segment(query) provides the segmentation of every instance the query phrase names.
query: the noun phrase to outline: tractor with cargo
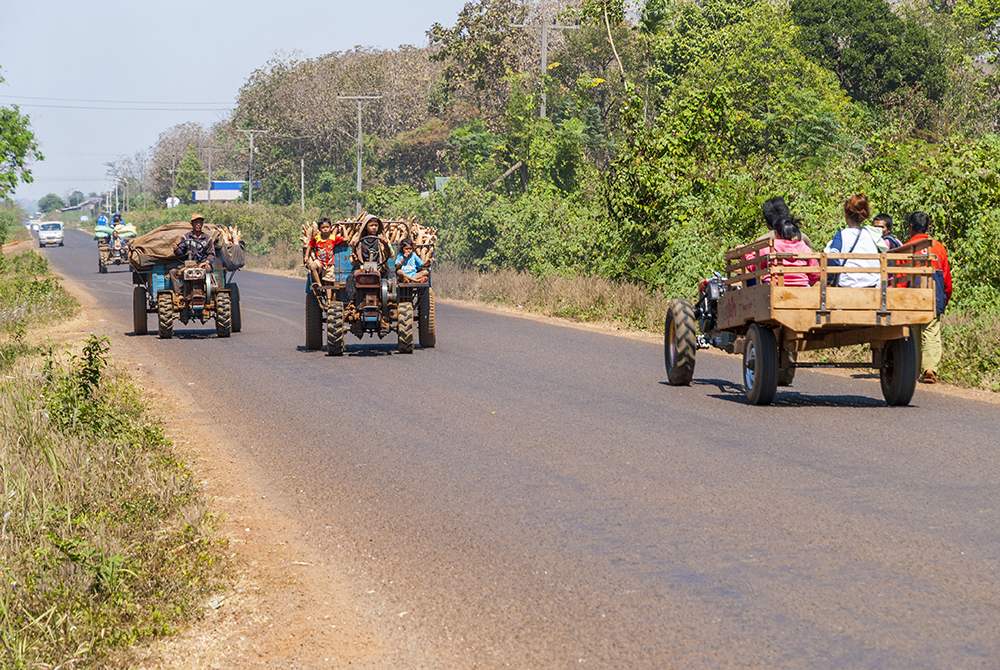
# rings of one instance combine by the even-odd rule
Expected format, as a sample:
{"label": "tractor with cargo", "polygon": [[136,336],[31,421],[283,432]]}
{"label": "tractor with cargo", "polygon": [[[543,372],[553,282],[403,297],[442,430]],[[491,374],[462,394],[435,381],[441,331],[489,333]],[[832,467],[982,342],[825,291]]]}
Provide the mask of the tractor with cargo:
{"label": "tractor with cargo", "polygon": [[[397,335],[397,353],[413,353],[415,338],[423,350],[436,346],[433,282],[430,270],[436,238],[435,229],[423,226],[413,221],[394,221],[382,221],[394,256],[404,238],[413,240],[416,254],[422,258],[429,275],[421,282],[398,281],[391,257],[385,274],[375,263],[366,263],[356,269],[350,264],[351,246],[346,242],[338,244],[334,251],[334,266],[322,276],[316,271],[311,271],[306,283],[305,312],[305,347],[309,350],[322,350],[324,331],[326,335],[326,353],[330,356],[343,356],[346,350],[345,338],[349,334],[362,340],[366,335],[381,339],[392,333]],[[357,239],[365,214],[356,219],[334,223],[334,234],[348,240]],[[315,225],[303,226],[303,249],[318,232]],[[354,300],[348,298],[348,279],[354,273]]]}
{"label": "tractor with cargo", "polygon": [[[208,270],[191,260],[176,258],[173,247],[191,227],[186,221],[166,224],[133,240],[129,250],[129,261],[132,267],[134,332],[137,336],[148,333],[148,314],[156,314],[158,337],[169,340],[174,334],[175,322],[187,323],[214,321],[217,336],[223,338],[242,330],[242,316],[239,288],[235,281],[235,274],[245,264],[245,247],[237,229],[205,224],[204,229],[213,239],[217,256]],[[170,271],[176,269],[181,284],[179,291],[173,286]]]}

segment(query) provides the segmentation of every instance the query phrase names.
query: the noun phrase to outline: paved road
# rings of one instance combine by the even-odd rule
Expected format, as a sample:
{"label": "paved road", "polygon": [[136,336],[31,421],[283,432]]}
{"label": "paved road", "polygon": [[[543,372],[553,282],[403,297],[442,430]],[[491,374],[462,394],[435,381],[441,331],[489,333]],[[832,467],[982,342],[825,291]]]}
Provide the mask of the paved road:
{"label": "paved road", "polygon": [[[1000,668],[999,406],[918,390],[912,407],[886,408],[876,381],[800,371],[793,388],[779,391],[774,407],[748,407],[741,393],[737,358],[700,355],[692,387],[666,386],[661,347],[645,342],[440,304],[438,348],[397,355],[394,340],[349,340],[348,355],[339,360],[303,350],[303,282],[241,271],[245,329],[227,341],[214,338],[214,328],[178,328],[174,340],[138,337],[149,356],[172,356],[190,380],[240,418],[230,430],[310,525],[313,544],[353,576],[357,594],[373,593],[372,618],[385,611],[389,666],[417,667],[430,651],[459,667],[746,668]],[[80,232],[68,231],[66,247],[46,251],[54,266],[102,298],[123,339],[131,330],[129,274],[97,275],[94,244]]]}

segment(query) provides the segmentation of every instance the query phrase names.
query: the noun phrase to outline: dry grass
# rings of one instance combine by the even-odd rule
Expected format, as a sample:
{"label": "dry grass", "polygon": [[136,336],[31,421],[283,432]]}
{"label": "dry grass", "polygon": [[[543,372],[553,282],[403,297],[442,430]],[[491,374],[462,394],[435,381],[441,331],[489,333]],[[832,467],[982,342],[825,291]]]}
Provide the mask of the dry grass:
{"label": "dry grass", "polygon": [[662,332],[664,316],[668,299],[651,293],[633,284],[620,283],[597,277],[565,277],[553,275],[538,278],[526,273],[507,271],[480,273],[472,270],[453,268],[443,268],[435,271],[433,279],[436,293],[444,298],[514,305],[546,315],[588,322],[610,322],[635,329]]}
{"label": "dry grass", "polygon": [[248,255],[247,269],[268,269],[286,271],[291,271],[303,268],[303,256],[301,248],[298,244],[290,244],[283,240],[277,240],[269,252],[262,255]]}

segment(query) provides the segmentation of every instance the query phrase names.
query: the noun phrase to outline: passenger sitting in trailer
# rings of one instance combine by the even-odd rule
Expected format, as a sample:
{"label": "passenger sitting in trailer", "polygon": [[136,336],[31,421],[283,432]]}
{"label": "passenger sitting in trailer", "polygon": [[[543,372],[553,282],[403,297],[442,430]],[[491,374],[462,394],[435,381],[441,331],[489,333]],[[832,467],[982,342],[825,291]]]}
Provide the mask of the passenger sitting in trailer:
{"label": "passenger sitting in trailer", "polygon": [[424,264],[420,257],[414,253],[415,246],[412,240],[408,238],[400,242],[400,252],[393,261],[397,269],[397,275],[401,283],[426,283],[429,272],[423,268]]}
{"label": "passenger sitting in trailer", "polygon": [[[800,231],[797,220],[789,217],[783,217],[774,222],[773,227],[776,236],[772,243],[775,253],[786,254],[793,254],[812,253],[812,249],[805,242],[800,239]],[[810,286],[816,283],[820,274],[811,272],[783,272],[784,286]],[[814,259],[785,259],[780,261],[781,266],[810,267],[818,267],[819,263]],[[760,268],[766,268],[768,264],[766,248],[760,256],[761,262]],[[761,278],[762,283],[770,283],[772,275],[768,274]],[[748,260],[754,258],[759,252],[750,252],[744,257]],[[748,272],[754,272],[758,266],[748,266]]]}
{"label": "passenger sitting in trailer", "polygon": [[368,263],[374,263],[382,277],[386,277],[388,273],[388,264],[392,258],[392,248],[384,231],[382,222],[379,218],[372,215],[368,215],[357,233],[351,241],[352,250],[350,258],[353,269],[347,280],[346,295],[348,302],[353,302],[355,295],[355,286],[354,275]]}
{"label": "passenger sitting in trailer", "polygon": [[347,241],[339,235],[333,235],[333,225],[329,218],[323,217],[318,223],[319,232],[309,243],[306,250],[305,262],[310,271],[316,273],[321,280],[333,280],[334,256],[336,246]]}

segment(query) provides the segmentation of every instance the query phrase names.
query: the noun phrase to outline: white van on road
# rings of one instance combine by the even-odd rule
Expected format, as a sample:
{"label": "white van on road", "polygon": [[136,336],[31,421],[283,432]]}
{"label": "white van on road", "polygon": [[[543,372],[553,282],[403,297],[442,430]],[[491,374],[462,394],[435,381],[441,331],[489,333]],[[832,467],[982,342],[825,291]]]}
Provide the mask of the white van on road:
{"label": "white van on road", "polygon": [[49,244],[58,244],[60,247],[64,245],[64,223],[60,221],[58,222],[44,222],[40,224],[38,232],[39,247],[44,247]]}

